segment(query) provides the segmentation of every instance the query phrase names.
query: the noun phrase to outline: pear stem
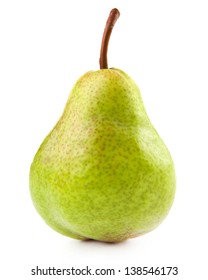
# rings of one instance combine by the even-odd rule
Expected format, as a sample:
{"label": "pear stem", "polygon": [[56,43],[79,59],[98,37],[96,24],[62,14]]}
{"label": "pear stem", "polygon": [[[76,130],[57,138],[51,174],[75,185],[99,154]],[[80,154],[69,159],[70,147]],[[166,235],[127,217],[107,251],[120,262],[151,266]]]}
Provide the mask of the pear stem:
{"label": "pear stem", "polygon": [[99,59],[100,65],[100,69],[108,69],[107,54],[109,41],[111,34],[113,28],[116,22],[120,15],[120,13],[118,9],[114,8],[115,9],[112,9],[107,20],[103,35],[102,40],[100,54],[100,61]]}

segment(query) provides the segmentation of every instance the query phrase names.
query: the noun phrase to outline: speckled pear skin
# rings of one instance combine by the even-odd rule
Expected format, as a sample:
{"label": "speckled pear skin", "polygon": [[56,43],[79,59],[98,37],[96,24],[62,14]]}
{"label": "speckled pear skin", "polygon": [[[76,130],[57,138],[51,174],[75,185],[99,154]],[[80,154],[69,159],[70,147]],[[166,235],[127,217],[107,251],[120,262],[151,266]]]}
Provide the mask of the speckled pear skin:
{"label": "speckled pear skin", "polygon": [[62,116],[56,125],[43,142],[34,158],[30,172],[30,188],[32,199],[37,210],[47,224],[60,233],[73,238],[82,240],[91,239],[108,242],[118,242],[147,233],[157,227],[167,215],[173,202],[175,191],[175,176],[174,165],[168,150],[149,120],[144,107],[138,87],[130,77],[122,71],[117,69],[105,69],[101,70],[88,72],[79,79],[72,90]]}

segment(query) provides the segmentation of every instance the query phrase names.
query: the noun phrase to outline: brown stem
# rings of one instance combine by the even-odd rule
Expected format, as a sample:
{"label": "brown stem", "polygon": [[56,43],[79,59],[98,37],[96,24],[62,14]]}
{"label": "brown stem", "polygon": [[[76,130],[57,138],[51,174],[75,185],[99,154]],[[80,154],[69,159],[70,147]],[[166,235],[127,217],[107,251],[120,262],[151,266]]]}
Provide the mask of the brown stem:
{"label": "brown stem", "polygon": [[108,69],[107,55],[108,45],[111,33],[114,26],[116,22],[120,15],[120,13],[118,9],[114,8],[115,9],[112,9],[107,20],[103,35],[102,40],[101,48],[100,53],[100,61],[99,59],[100,65],[100,69]]}

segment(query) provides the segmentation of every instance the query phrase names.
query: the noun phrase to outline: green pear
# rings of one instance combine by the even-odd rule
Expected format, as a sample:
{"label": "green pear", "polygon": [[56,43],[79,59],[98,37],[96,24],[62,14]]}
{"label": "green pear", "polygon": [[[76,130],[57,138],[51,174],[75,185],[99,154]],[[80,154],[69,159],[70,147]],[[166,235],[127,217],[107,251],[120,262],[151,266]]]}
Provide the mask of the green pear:
{"label": "green pear", "polygon": [[77,81],[70,94],[62,116],[53,129],[44,140],[35,156],[30,169],[30,190],[32,199],[36,209],[49,226],[60,233],[73,238],[83,240],[91,239],[108,242],[119,242],[130,238],[139,236],[151,231],[161,223],[167,215],[174,200],[175,188],[175,174],[174,165],[169,151],[151,123],[145,109],[138,86],[127,74],[118,69],[108,69],[106,56],[108,42],[112,28],[119,15],[118,9],[113,9],[108,19],[103,37],[100,61],[100,70],[87,72]]}

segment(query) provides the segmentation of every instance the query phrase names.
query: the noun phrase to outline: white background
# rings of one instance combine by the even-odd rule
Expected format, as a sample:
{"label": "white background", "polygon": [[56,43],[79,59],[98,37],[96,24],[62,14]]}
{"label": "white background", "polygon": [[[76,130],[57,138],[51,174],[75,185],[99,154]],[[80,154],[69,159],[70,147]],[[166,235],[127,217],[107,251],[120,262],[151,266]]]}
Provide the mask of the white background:
{"label": "white background", "polygon": [[[208,232],[207,222],[208,208],[207,204],[208,192],[208,109],[208,9],[206,0],[187,1],[183,0],[109,1],[84,0],[68,1],[39,0],[33,1],[0,1],[0,144],[0,208],[1,233],[0,244],[1,264],[0,279],[46,279],[46,277],[31,276],[31,269],[37,266],[44,268],[55,266],[57,268],[83,268],[87,265],[93,268],[108,268],[121,269],[121,273],[111,277],[111,279],[206,279],[207,272]],[[114,29],[109,48],[109,67],[121,68],[131,76],[139,85],[149,117],[170,150],[175,163],[177,175],[177,192],[174,204],[168,216],[161,226],[147,235],[118,244],[107,244],[96,242],[82,242],[65,237],[50,229],[37,214],[31,202],[28,183],[29,170],[32,159],[42,141],[55,124],[61,114],[71,89],[77,79],[87,71],[98,69],[100,45],[102,34],[109,11],[115,7],[119,8],[121,15]],[[124,275],[125,266],[179,266],[179,276],[145,276],[141,277]],[[71,276],[71,279],[106,279],[101,277]],[[70,277],[53,276],[52,279],[70,279]]]}

